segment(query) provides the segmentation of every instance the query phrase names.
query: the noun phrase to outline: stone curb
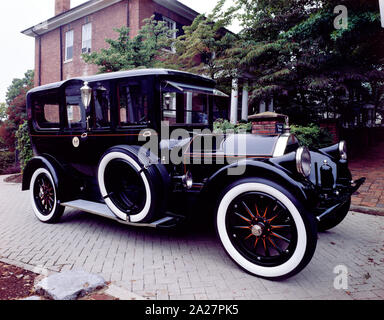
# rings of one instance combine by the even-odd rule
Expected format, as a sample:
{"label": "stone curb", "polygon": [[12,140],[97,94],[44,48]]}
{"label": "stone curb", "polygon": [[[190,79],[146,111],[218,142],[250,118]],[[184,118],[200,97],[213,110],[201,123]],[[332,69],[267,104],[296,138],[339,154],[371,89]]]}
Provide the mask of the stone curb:
{"label": "stone curb", "polygon": [[352,205],[351,204],[350,211],[366,214],[380,216],[384,216],[384,208],[378,208],[362,206]]}
{"label": "stone curb", "polygon": [[[111,298],[110,300],[148,300],[143,297],[136,294],[120,286],[113,283],[107,283],[105,287],[94,291],[89,293],[85,296],[79,297],[78,301],[79,300],[98,300],[93,298],[95,296],[107,296]],[[6,258],[0,257],[0,262],[7,264],[38,274],[39,276],[36,278],[35,285],[47,277],[57,274],[61,274],[59,272],[53,271],[45,268],[33,266],[17,261]],[[35,295],[21,300],[44,300],[44,297]]]}
{"label": "stone curb", "polygon": [[95,274],[90,274],[83,270],[72,270],[54,274],[39,280],[35,281],[34,290],[38,295],[45,297],[51,300],[67,300],[72,301],[93,293],[104,288],[107,284],[103,277]]}

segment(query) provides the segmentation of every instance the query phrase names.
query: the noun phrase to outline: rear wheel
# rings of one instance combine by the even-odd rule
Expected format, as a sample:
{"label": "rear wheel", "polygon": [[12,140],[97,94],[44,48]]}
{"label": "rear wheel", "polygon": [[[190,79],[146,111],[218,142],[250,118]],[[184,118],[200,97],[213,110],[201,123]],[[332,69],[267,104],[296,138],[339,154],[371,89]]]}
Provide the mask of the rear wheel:
{"label": "rear wheel", "polygon": [[256,179],[246,179],[236,182],[227,188],[219,203],[216,220],[217,232],[225,250],[234,262],[251,274],[270,279],[280,279],[292,276],[302,270],[310,261],[315,251],[317,240],[316,224],[314,218],[304,210],[300,203],[285,189],[268,181],[254,178]]}
{"label": "rear wheel", "polygon": [[33,173],[30,183],[30,194],[32,206],[34,212],[36,217],[41,221],[45,223],[54,223],[58,221],[61,217],[65,209],[61,206],[59,201],[57,198],[57,193],[54,181],[51,174],[47,169],[43,168],[39,168]]}

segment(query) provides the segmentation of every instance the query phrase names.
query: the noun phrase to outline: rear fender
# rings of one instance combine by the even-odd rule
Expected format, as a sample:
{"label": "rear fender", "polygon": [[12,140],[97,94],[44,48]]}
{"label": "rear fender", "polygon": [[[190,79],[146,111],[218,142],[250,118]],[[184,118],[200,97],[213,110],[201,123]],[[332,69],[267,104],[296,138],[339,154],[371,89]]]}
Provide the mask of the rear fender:
{"label": "rear fender", "polygon": [[30,189],[30,185],[31,179],[35,171],[40,168],[45,168],[51,173],[57,192],[58,199],[61,201],[71,200],[73,198],[72,191],[77,190],[72,180],[69,176],[65,174],[65,169],[52,157],[48,155],[38,156],[29,161],[24,170],[23,174],[22,187],[22,191],[26,191]]}

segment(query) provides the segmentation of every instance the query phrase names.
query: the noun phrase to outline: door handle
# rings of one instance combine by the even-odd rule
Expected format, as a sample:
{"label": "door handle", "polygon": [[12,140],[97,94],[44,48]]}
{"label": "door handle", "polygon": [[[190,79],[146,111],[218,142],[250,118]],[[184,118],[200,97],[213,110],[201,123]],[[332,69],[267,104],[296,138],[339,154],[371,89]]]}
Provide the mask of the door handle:
{"label": "door handle", "polygon": [[90,118],[92,117],[88,116],[86,119],[86,130],[89,131],[90,131]]}

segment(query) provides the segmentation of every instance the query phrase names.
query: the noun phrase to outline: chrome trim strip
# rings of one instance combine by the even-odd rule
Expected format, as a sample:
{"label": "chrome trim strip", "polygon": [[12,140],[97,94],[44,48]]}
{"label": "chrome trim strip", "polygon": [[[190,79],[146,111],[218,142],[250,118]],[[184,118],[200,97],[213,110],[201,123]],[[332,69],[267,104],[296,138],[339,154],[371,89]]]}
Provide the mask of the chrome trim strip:
{"label": "chrome trim strip", "polygon": [[343,140],[339,142],[339,146],[338,147],[340,156],[342,160],[347,160],[348,156],[347,155],[347,150],[346,141]]}
{"label": "chrome trim strip", "polygon": [[296,155],[296,168],[298,172],[299,173],[304,176],[305,176],[302,168],[302,156],[304,151],[304,147],[301,147],[297,150]]}
{"label": "chrome trim strip", "polygon": [[279,157],[284,155],[288,142],[288,141],[291,136],[290,132],[285,134],[282,134],[278,139],[277,143],[276,143],[274,152],[273,153],[273,157]]}

